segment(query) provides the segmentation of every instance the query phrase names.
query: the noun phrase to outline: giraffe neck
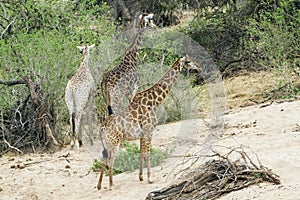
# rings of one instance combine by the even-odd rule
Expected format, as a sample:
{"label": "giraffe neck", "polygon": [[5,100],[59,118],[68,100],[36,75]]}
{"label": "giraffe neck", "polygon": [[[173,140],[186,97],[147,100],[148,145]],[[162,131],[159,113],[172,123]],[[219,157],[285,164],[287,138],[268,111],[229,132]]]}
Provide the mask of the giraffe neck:
{"label": "giraffe neck", "polygon": [[87,48],[84,53],[80,64],[80,68],[86,68],[88,66],[89,58],[89,52]]}
{"label": "giraffe neck", "polygon": [[163,101],[167,96],[174,84],[180,73],[180,67],[181,63],[179,58],[172,66],[161,78],[157,83],[150,88],[144,91],[137,94],[136,97],[141,96],[142,98],[145,97],[147,98],[147,104],[152,106],[156,106],[162,103]]}
{"label": "giraffe neck", "polygon": [[126,49],[123,57],[121,61],[121,63],[132,67],[136,67],[137,60],[141,44],[143,39],[144,33],[145,28],[141,26],[143,25],[140,23],[135,37],[133,40],[133,41],[130,46]]}

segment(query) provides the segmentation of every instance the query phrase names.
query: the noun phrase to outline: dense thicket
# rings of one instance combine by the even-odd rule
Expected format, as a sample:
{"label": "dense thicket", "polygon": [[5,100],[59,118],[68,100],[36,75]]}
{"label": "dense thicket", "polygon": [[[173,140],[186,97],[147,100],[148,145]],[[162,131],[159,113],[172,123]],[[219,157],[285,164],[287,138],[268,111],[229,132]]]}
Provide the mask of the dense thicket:
{"label": "dense thicket", "polygon": [[[11,0],[7,1],[0,1],[0,80],[6,81],[22,80],[22,76],[26,75],[34,82],[39,79],[43,88],[43,98],[46,100],[45,105],[51,106],[51,120],[56,123],[55,127],[57,135],[55,135],[59,141],[63,143],[66,138],[64,133],[68,131],[65,124],[68,124],[68,114],[64,100],[64,91],[67,82],[77,69],[81,58],[81,54],[76,47],[83,42],[95,43],[97,45],[111,36],[115,30],[115,26],[110,22],[111,18],[111,9],[106,3],[96,4],[96,1],[81,1],[78,3],[72,1],[48,0]],[[29,91],[24,85],[0,85],[0,140],[1,152],[5,150],[8,146],[5,139],[12,138],[7,135],[12,131],[19,132],[18,140],[24,140],[25,133],[39,134],[38,131],[30,131],[36,126],[34,116],[35,112],[28,115],[32,117],[26,117],[22,108],[27,106]],[[12,112],[21,116],[15,119],[13,127],[7,124],[6,117]],[[25,143],[28,144],[39,142],[42,146],[39,135],[31,135]],[[24,128],[23,125],[32,124]],[[10,146],[16,144],[11,141]]]}
{"label": "dense thicket", "polygon": [[270,68],[286,68],[295,69],[299,67],[299,57],[300,51],[299,44],[300,34],[299,30],[300,26],[300,12],[299,14],[300,5],[299,1],[293,0],[285,0],[259,1],[250,0],[246,1],[216,1],[213,8],[204,6],[198,11],[198,15],[190,25],[188,29],[182,30],[190,35],[208,50],[225,76],[231,76],[233,72],[241,69],[255,71]]}

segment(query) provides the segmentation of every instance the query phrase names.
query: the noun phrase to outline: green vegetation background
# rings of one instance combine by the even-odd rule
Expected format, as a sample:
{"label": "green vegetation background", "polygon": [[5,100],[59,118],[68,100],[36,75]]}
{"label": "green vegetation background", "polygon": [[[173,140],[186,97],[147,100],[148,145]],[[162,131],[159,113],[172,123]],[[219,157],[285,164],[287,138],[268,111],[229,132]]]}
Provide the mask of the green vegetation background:
{"label": "green vegetation background", "polygon": [[[34,81],[38,75],[42,81],[42,85],[49,104],[54,107],[57,133],[69,132],[65,129],[68,122],[68,114],[64,100],[64,90],[69,79],[76,72],[81,56],[75,47],[84,42],[95,43],[97,47],[117,34],[120,29],[116,29],[113,17],[113,10],[105,1],[85,0],[75,4],[70,0],[14,0],[6,1],[2,0],[0,12],[0,81],[19,80],[24,75],[30,76]],[[173,0],[171,4],[169,0],[156,1],[160,8],[159,12],[167,12],[184,11],[188,9],[196,12],[196,17],[186,26],[177,30],[190,36],[204,47],[210,54],[224,76],[231,76],[241,70],[257,71],[262,70],[275,70],[278,74],[282,74],[282,78],[278,85],[278,89],[284,89],[283,97],[290,97],[298,95],[300,91],[299,85],[295,85],[295,77],[299,80],[300,40],[300,4],[298,0],[274,0],[268,1],[264,0],[259,2],[253,0],[239,1],[233,5],[231,1],[216,1],[212,4],[208,1],[200,1],[203,3],[195,3],[191,1]],[[5,112],[27,96],[28,92],[22,84],[11,87],[0,85],[0,120]],[[168,102],[171,106],[165,109],[169,117],[166,121],[183,120],[181,107],[176,105],[178,98],[171,94]],[[95,104],[99,113],[102,109],[103,102],[99,96]],[[97,79],[102,78],[98,70],[99,66],[92,66],[92,71],[97,75]],[[159,51],[153,59],[154,63],[159,62],[161,55]],[[172,63],[173,56],[167,55],[167,63]],[[104,71],[112,66],[104,66]]]}

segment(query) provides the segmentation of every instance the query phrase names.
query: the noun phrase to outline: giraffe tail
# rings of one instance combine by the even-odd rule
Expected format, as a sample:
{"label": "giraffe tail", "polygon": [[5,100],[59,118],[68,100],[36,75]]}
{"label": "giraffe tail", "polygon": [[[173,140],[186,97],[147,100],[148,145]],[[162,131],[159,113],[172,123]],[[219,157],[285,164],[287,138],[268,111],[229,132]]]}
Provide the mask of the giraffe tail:
{"label": "giraffe tail", "polygon": [[109,105],[107,106],[108,112],[108,114],[111,115],[113,114],[113,111],[111,106]]}
{"label": "giraffe tail", "polygon": [[71,115],[72,119],[71,117],[72,129],[72,133],[74,137],[75,135],[75,112],[72,112],[72,117]]}
{"label": "giraffe tail", "polygon": [[103,81],[102,83],[101,81],[101,88],[104,99],[107,106],[108,114],[111,115],[113,114],[113,111],[111,106],[111,102],[109,90],[107,85],[107,81]]}

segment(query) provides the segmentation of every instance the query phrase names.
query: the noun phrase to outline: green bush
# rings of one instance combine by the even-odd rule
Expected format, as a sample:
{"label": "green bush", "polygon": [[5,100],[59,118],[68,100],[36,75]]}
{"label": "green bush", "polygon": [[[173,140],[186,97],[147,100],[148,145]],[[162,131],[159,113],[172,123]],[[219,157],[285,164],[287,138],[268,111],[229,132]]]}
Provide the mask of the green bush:
{"label": "green bush", "polygon": [[230,67],[236,68],[229,71],[237,71],[241,69],[257,71],[261,63],[261,59],[271,59],[275,57],[276,62],[282,60],[278,55],[285,55],[284,60],[289,62],[294,60],[296,55],[299,55],[299,10],[300,6],[296,0],[264,1],[257,2],[252,0],[237,3],[235,9],[231,6],[226,4],[222,4],[218,7],[206,7],[206,9],[199,10],[197,15],[190,25],[186,28],[182,28],[181,31],[189,35],[203,46],[210,54],[214,59],[220,70],[226,73],[226,69]]}
{"label": "green bush", "polygon": [[[114,174],[115,174],[134,171],[135,169],[139,169],[140,155],[140,151],[138,145],[135,143],[130,143],[126,141],[122,144],[124,145],[124,149],[119,150],[119,152],[115,160],[114,165]],[[166,150],[162,150],[158,148],[155,148],[151,147],[151,157],[150,161],[151,163],[151,167],[157,166],[158,165],[162,163],[166,158],[170,151]],[[92,165],[92,170],[94,171],[98,171],[100,170],[102,165],[100,161],[96,160],[95,160]]]}
{"label": "green bush", "polygon": [[288,1],[279,1],[279,5],[271,11],[265,11],[260,14],[259,20],[256,18],[249,20],[247,26],[248,34],[251,35],[251,39],[245,41],[246,45],[251,49],[256,49],[262,55],[258,62],[266,68],[271,70],[278,75],[281,79],[278,84],[278,87],[273,90],[274,94],[269,94],[276,98],[289,98],[300,94],[299,90],[300,90],[297,79],[299,79],[300,73],[299,69],[300,63],[300,33],[299,29],[300,19],[300,12],[296,10],[296,1],[292,0]]}
{"label": "green bush", "polygon": [[207,7],[198,11],[197,15],[189,26],[180,30],[185,33],[191,35],[192,38],[198,42],[210,53],[223,75],[223,77],[232,76],[239,72],[252,71],[270,70],[282,76],[282,80],[278,84],[278,88],[274,88],[275,91],[281,90],[281,96],[278,92],[274,97],[279,98],[285,98],[299,94],[299,84],[294,80],[299,79],[300,73],[299,69],[300,63],[300,26],[300,14],[299,10],[300,6],[299,1],[295,0],[274,0],[270,1],[264,0],[259,2],[251,0],[236,3],[235,7],[229,4],[216,4],[215,7]]}

